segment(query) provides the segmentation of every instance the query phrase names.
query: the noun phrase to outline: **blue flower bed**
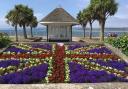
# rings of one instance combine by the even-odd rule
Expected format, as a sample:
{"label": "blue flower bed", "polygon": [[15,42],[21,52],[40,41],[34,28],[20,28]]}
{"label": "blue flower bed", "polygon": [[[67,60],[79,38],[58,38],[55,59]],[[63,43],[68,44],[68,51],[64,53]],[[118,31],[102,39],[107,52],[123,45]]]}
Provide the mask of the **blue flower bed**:
{"label": "blue flower bed", "polygon": [[112,51],[105,47],[101,47],[99,48],[95,48],[87,51],[90,53],[99,53],[97,54],[102,53],[112,54]]}
{"label": "blue flower bed", "polygon": [[12,66],[19,66],[20,62],[19,60],[2,60],[4,61],[0,61],[0,67],[7,68],[5,67]]}
{"label": "blue flower bed", "polygon": [[32,44],[32,47],[35,48],[40,48],[48,50],[52,50],[52,45],[50,44]]}
{"label": "blue flower bed", "polygon": [[83,45],[79,44],[71,44],[68,46],[68,50],[73,50],[78,48],[85,47]]}
{"label": "blue flower bed", "polygon": [[22,53],[33,52],[31,50],[27,50],[15,47],[16,46],[12,46],[8,48],[3,52],[13,52],[18,53]]}
{"label": "blue flower bed", "polygon": [[20,72],[16,72],[12,73],[2,76],[0,76],[0,84],[27,84],[37,82],[39,82],[46,77],[47,72],[48,68],[48,65],[46,64],[42,64],[37,66],[29,68],[28,68]]}
{"label": "blue flower bed", "polygon": [[108,82],[113,82],[117,81],[124,82],[128,82],[128,79],[123,79],[125,78],[118,77],[113,74],[109,74],[105,71],[101,70],[101,71],[96,70],[92,70],[86,69],[86,67],[76,63],[71,62],[69,63],[70,75],[70,82],[73,83],[93,83]]}
{"label": "blue flower bed", "polygon": [[103,59],[99,59],[93,60],[89,59],[90,62],[94,62],[100,64],[102,66],[110,67],[115,68],[119,70],[128,71],[128,70],[125,69],[128,67],[128,63],[127,63],[124,61],[110,60],[103,61]]}

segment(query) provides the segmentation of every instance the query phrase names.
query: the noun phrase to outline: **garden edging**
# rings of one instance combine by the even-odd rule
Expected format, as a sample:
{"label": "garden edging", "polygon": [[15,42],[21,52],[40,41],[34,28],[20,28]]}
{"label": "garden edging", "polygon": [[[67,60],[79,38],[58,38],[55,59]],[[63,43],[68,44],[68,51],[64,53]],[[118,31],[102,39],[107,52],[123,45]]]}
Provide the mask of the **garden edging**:
{"label": "garden edging", "polygon": [[104,43],[104,45],[110,49],[117,55],[128,63],[128,58],[125,54],[124,55],[120,49],[116,48],[111,45],[107,43]]}
{"label": "garden edging", "polygon": [[93,83],[89,84],[91,83],[88,83],[84,84],[86,83],[79,84],[73,83],[75,84],[66,84],[62,83],[59,83],[55,84],[27,84],[23,85],[25,84],[21,85],[22,84],[16,85],[12,84],[8,85],[7,84],[3,85],[0,85],[0,88],[3,89],[127,89],[128,86],[127,83]]}
{"label": "garden edging", "polygon": [[1,49],[0,48],[0,53],[4,52],[9,46],[6,47]]}

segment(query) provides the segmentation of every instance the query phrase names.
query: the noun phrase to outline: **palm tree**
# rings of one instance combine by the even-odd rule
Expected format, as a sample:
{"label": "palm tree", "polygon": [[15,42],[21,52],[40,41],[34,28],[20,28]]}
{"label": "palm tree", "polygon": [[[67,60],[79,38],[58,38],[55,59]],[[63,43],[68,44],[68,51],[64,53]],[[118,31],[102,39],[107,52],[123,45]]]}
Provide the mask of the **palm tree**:
{"label": "palm tree", "polygon": [[84,17],[86,17],[88,22],[89,22],[90,26],[90,33],[89,38],[92,39],[92,25],[95,20],[95,14],[92,7],[90,5],[89,7],[83,10],[84,14]]}
{"label": "palm tree", "polygon": [[97,19],[99,22],[100,28],[101,26],[100,40],[103,41],[104,41],[104,30],[106,21],[109,16],[112,16],[117,12],[118,8],[118,3],[115,2],[115,0],[91,0],[91,7],[95,7],[94,8],[96,15]]}
{"label": "palm tree", "polygon": [[16,5],[15,7],[18,12],[19,10],[19,18],[20,16],[19,21],[19,26],[22,27],[23,27],[24,38],[27,39],[26,25],[27,26],[29,26],[29,24],[32,20],[33,15],[33,11],[30,7],[29,9],[28,6],[24,6],[20,4],[21,5]]}
{"label": "palm tree", "polygon": [[11,26],[15,27],[16,41],[18,41],[18,37],[17,28],[19,20],[19,18],[18,11],[14,8],[13,10],[9,11],[9,13],[5,16],[7,20],[7,23],[13,25]]}
{"label": "palm tree", "polygon": [[85,30],[87,23],[88,22],[86,17],[85,17],[83,12],[81,11],[80,11],[77,16],[77,19],[78,21],[81,25],[84,31],[84,39],[85,37]]}
{"label": "palm tree", "polygon": [[32,19],[32,20],[29,25],[30,25],[31,35],[31,37],[33,37],[33,33],[32,29],[36,27],[37,27],[38,24],[37,19],[34,15]]}

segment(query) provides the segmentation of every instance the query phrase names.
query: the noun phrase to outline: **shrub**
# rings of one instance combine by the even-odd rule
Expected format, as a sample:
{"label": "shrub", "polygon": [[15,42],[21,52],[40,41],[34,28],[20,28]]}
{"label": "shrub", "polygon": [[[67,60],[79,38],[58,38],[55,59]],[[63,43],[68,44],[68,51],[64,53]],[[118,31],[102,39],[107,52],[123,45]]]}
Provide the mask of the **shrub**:
{"label": "shrub", "polygon": [[117,38],[113,38],[109,37],[106,41],[108,43],[117,48],[120,48],[124,54],[126,54],[128,57],[128,34],[123,34],[123,35]]}
{"label": "shrub", "polygon": [[0,48],[6,47],[6,46],[10,44],[11,40],[10,42],[9,36],[5,33],[0,33]]}

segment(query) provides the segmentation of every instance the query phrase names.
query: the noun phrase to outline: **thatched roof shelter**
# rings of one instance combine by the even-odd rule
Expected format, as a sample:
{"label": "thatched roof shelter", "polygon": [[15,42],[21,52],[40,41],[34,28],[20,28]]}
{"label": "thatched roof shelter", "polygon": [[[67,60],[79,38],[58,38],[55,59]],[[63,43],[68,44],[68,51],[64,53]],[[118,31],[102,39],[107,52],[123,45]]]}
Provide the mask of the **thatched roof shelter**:
{"label": "thatched roof shelter", "polygon": [[56,40],[61,41],[61,40],[66,41],[64,40],[72,41],[72,27],[73,25],[77,25],[78,24],[75,18],[73,17],[66,11],[62,8],[57,8],[55,9],[49,14],[40,21],[40,23],[46,26],[47,26],[47,39],[50,40],[54,40],[58,41]]}

